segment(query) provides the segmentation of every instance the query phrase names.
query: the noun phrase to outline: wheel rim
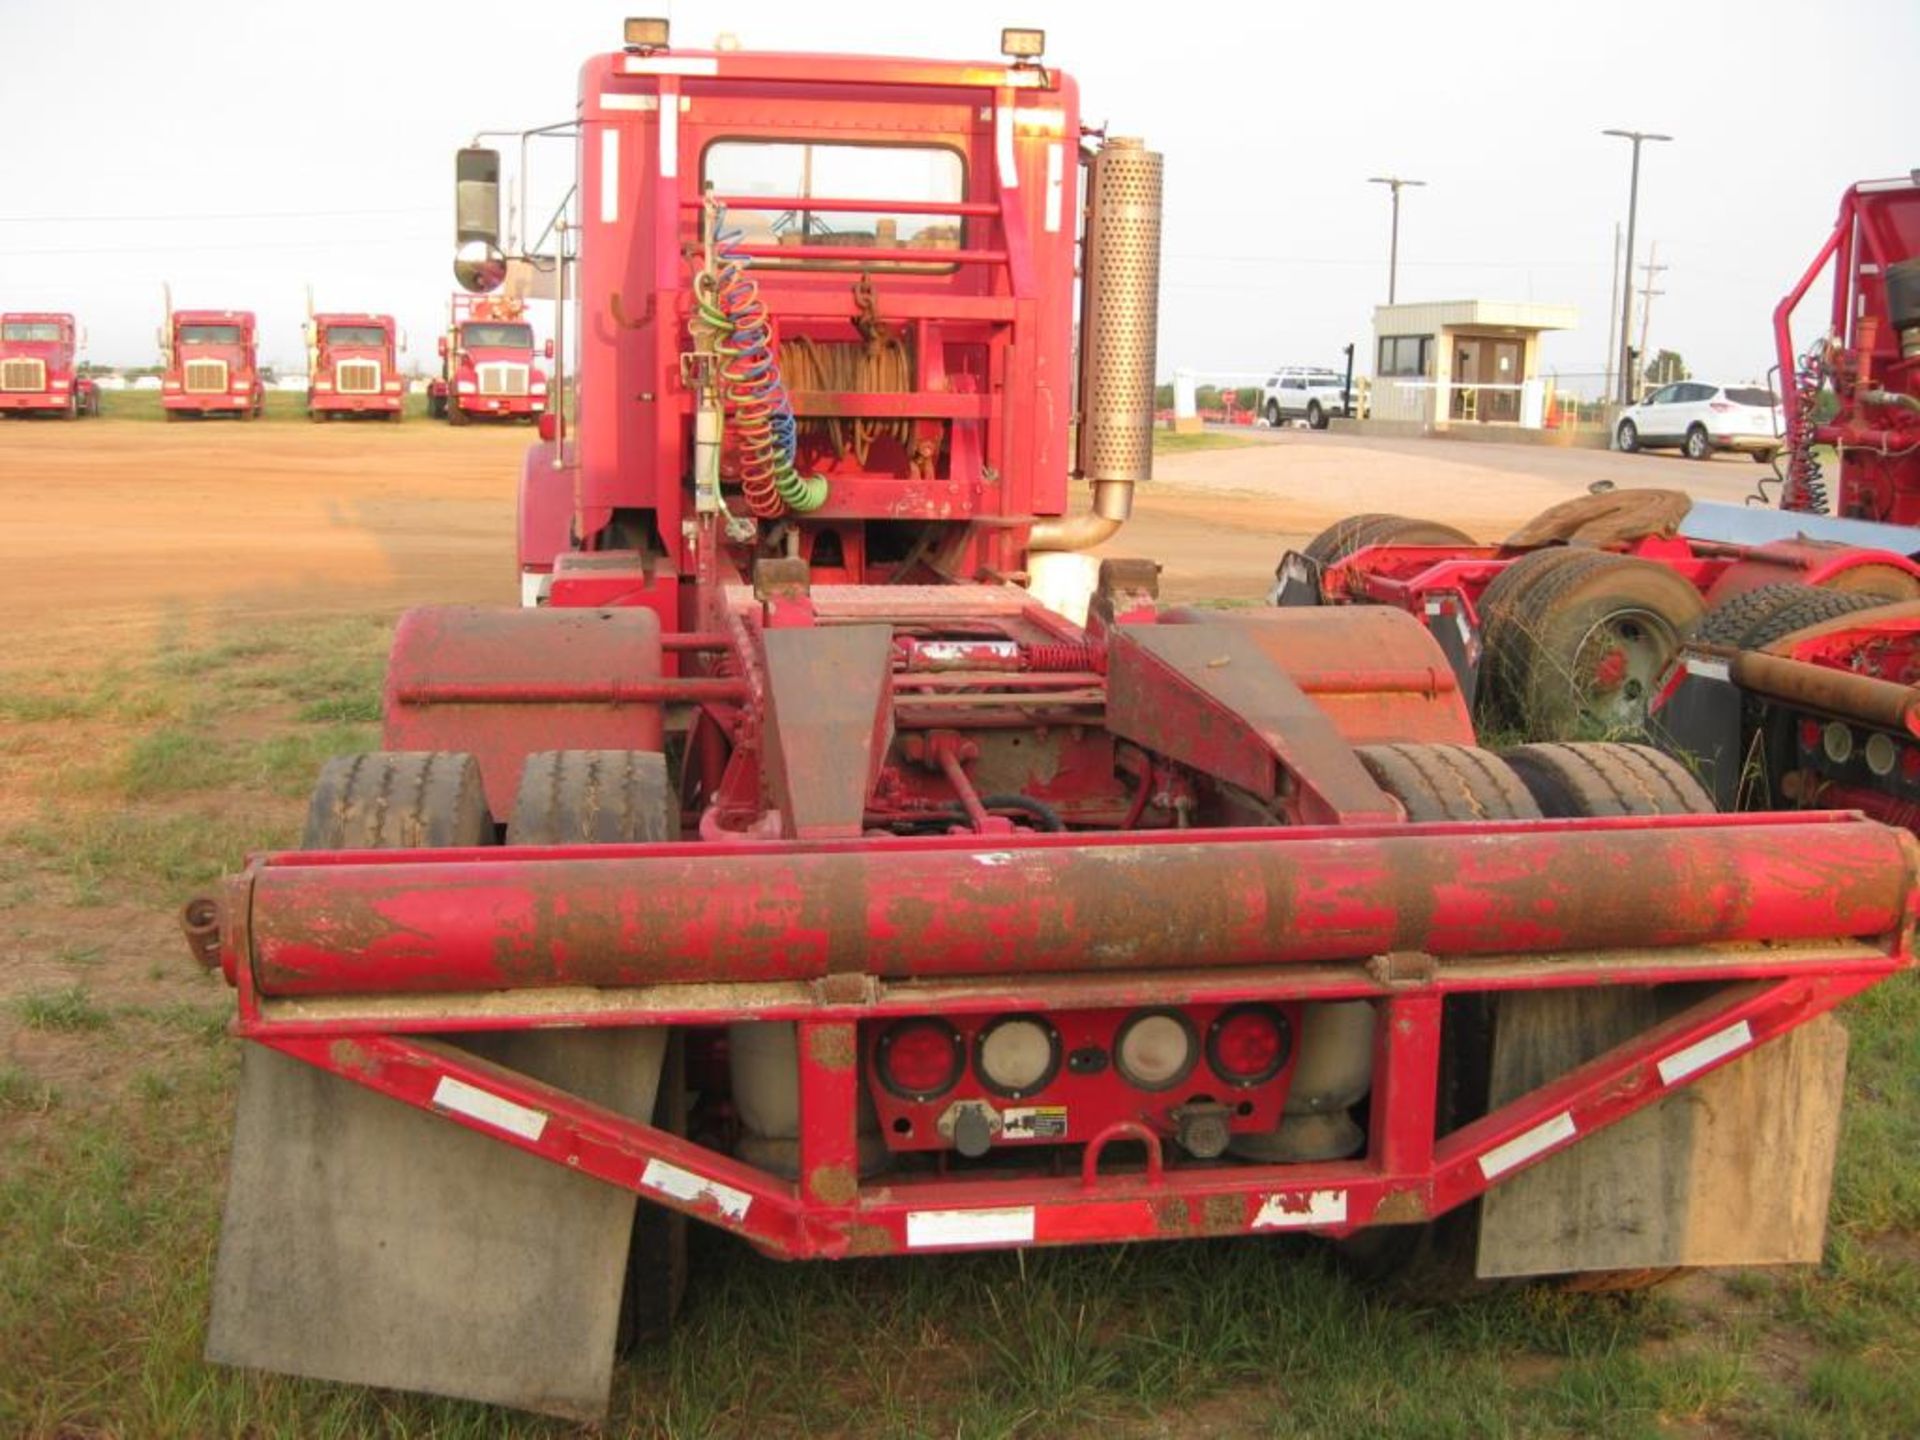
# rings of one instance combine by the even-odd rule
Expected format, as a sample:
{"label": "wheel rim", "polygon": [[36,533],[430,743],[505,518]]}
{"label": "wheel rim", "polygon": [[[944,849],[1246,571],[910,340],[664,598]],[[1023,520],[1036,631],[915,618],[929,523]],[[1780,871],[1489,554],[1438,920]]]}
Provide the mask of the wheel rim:
{"label": "wheel rim", "polygon": [[1678,645],[1678,636],[1669,622],[1650,610],[1639,608],[1609,612],[1588,629],[1575,653],[1573,685],[1575,703],[1581,717],[1610,731],[1638,728],[1644,723],[1652,697]]}
{"label": "wheel rim", "polygon": [[1687,445],[1687,454],[1693,458],[1699,458],[1706,453],[1705,436],[1696,430],[1689,435]]}
{"label": "wheel rim", "polygon": [[1626,422],[1620,427],[1619,436],[1619,448],[1623,451],[1631,451],[1637,446],[1637,428],[1630,422]]}

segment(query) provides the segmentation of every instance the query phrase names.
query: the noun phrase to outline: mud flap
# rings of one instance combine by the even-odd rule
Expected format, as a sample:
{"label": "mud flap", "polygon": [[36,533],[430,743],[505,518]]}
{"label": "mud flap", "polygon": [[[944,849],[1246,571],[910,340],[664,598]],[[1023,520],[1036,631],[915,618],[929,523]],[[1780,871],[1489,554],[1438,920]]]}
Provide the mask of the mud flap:
{"label": "mud flap", "polygon": [[[605,1415],[636,1197],[262,1047],[244,1045],[229,1190],[216,1265],[206,1356],[211,1361],[317,1378],[465,1398],[588,1421]],[[663,1029],[500,1034],[462,1040],[471,1051],[639,1119],[652,1117],[668,1036]]]}
{"label": "mud flap", "polygon": [[[1477,1272],[1482,1278],[1699,1266],[1815,1263],[1821,1256],[1839,1127],[1847,1043],[1846,1030],[1833,1016],[1820,1016],[1491,1189],[1482,1200]],[[1673,1015],[1698,995],[1641,991],[1519,993],[1503,997],[1497,1020],[1490,1099],[1497,1107]]]}

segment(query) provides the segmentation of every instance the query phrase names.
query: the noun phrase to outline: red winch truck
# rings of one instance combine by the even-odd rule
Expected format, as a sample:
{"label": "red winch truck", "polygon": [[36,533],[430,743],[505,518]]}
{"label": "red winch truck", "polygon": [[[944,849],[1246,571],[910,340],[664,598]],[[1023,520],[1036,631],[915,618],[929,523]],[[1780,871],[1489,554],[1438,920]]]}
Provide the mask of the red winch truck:
{"label": "red winch truck", "polygon": [[389,314],[311,313],[307,327],[308,375],[307,413],[316,422],[344,415],[370,415],[397,422],[404,418],[406,385],[397,360],[403,345],[397,325]]}
{"label": "red winch truck", "polygon": [[1044,61],[1039,31],[1003,32],[1004,60],[964,62],[670,48],[664,21],[629,21],[625,45],[581,72],[577,220],[562,232],[559,334],[576,338],[578,417],[552,415],[522,474],[520,557],[544,604],[415,609],[399,621],[385,688],[384,748],[325,765],[300,849],[260,855],[184,911],[192,949],[235,987],[244,1064],[207,1352],[218,1361],[590,1417],[605,1409],[617,1336],[666,1324],[686,1283],[684,1221],[716,1225],[770,1256],[803,1259],[1297,1233],[1500,1276],[1636,1285],[1677,1265],[1812,1261],[1820,1254],[1845,1047],[1831,1008],[1912,964],[1916,841],[1856,814],[1720,815],[1679,764],[1631,744],[1477,747],[1455,672],[1419,621],[1390,607],[1208,611],[1162,605],[1153,563],[1086,554],[1118,533],[1150,471],[1162,163],[1143,143],[1084,129],[1076,82]]}
{"label": "red winch truck", "polygon": [[251,312],[228,310],[174,310],[169,299],[159,341],[163,356],[162,405],[167,421],[227,414],[242,419],[258,418],[264,407],[264,385],[258,364],[255,319]]}
{"label": "red winch truck", "polygon": [[79,374],[77,355],[85,341],[71,314],[11,311],[0,315],[0,417],[39,414],[71,419],[99,414],[99,392],[93,380]]}
{"label": "red winch truck", "polygon": [[[509,296],[455,295],[450,302],[448,330],[438,341],[443,375],[430,384],[428,413],[458,426],[477,418],[517,419],[536,423],[547,407],[547,376],[535,362],[534,332],[523,299]],[[551,360],[554,348],[549,341],[544,352]]]}

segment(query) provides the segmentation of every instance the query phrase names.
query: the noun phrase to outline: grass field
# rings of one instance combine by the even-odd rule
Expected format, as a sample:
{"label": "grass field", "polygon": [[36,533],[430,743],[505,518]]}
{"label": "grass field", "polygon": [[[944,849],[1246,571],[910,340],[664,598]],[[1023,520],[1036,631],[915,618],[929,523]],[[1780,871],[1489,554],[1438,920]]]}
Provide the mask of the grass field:
{"label": "grass field", "polygon": [[[680,1332],[620,1368],[612,1433],[641,1435],[1261,1436],[1882,1436],[1920,1433],[1920,990],[1904,977],[1852,1007],[1852,1082],[1828,1258],[1819,1271],[1704,1275],[1643,1297],[1589,1297],[1517,1289],[1426,1303],[1365,1290],[1310,1242],[1247,1241],[797,1266],[770,1261],[718,1234],[698,1234],[694,1287]],[[179,898],[254,847],[291,843],[320,758],[374,741],[387,616],[165,633],[143,658],[0,674],[0,944],[0,1237],[0,1434],[55,1437],[558,1436],[572,1429],[470,1406],[215,1370],[199,1359],[235,1066],[224,985],[194,970],[169,918]]]}
{"label": "grass field", "polygon": [[[101,392],[101,419],[161,422],[165,419],[161,392],[156,390],[123,390]],[[305,392],[269,390],[265,396],[261,420],[275,422],[296,421],[308,423]],[[405,413],[407,421],[426,418],[426,395],[410,393],[407,397]],[[233,424],[224,418],[203,422],[196,419],[180,423]],[[392,423],[368,419],[367,424]]]}

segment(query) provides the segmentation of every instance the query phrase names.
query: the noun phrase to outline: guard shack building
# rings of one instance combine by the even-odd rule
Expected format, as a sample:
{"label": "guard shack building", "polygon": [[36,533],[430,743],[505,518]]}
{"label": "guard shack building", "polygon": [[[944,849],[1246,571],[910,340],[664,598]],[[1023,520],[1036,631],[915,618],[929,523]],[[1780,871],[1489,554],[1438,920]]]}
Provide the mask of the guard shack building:
{"label": "guard shack building", "polygon": [[1423,431],[1476,426],[1499,426],[1540,429],[1545,421],[1548,387],[1538,376],[1540,336],[1546,331],[1571,329],[1578,320],[1573,306],[1482,300],[1385,305],[1374,309],[1374,376],[1371,386],[1370,419]]}

